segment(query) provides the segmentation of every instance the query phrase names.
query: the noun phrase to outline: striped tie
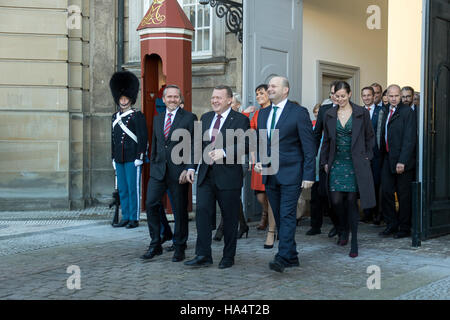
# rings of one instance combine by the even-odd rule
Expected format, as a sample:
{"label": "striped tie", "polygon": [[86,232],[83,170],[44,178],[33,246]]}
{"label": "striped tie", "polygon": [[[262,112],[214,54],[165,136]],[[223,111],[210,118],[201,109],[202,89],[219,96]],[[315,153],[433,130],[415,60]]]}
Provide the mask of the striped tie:
{"label": "striped tie", "polygon": [[166,140],[167,140],[170,130],[172,122],[171,120],[172,114],[173,113],[167,113],[168,117],[164,128],[164,135]]}

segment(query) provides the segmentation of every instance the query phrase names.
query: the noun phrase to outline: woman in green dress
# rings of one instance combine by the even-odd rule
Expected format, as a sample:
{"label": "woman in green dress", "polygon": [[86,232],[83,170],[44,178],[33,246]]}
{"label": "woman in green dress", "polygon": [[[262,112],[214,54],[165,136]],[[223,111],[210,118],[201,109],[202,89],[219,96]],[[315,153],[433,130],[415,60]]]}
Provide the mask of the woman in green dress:
{"label": "woman in green dress", "polygon": [[335,86],[335,96],[338,102],[338,107],[330,109],[325,115],[324,124],[324,137],[321,154],[321,163],[328,175],[329,196],[331,203],[339,217],[339,237],[338,244],[343,246],[348,243],[350,226],[352,235],[350,257],[354,258],[358,256],[357,233],[359,218],[359,213],[357,201],[360,197],[362,208],[371,208],[375,206],[376,202],[370,161],[373,156],[372,152],[375,138],[369,112],[364,108],[350,102],[351,94],[350,86],[345,81],[338,81]]}

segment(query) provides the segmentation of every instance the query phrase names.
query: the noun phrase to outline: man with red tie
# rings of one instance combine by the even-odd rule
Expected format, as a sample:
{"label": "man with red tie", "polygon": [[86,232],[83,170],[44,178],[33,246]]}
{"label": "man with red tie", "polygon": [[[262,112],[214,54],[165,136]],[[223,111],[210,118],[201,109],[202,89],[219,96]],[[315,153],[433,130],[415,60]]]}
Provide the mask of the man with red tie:
{"label": "man with red tie", "polygon": [[185,259],[185,252],[188,235],[188,214],[187,210],[188,202],[188,185],[184,179],[186,172],[192,161],[188,163],[183,161],[179,164],[174,163],[174,159],[172,159],[172,150],[179,143],[185,143],[171,139],[173,132],[178,129],[182,129],[187,130],[190,134],[189,140],[189,145],[193,145],[194,129],[194,123],[197,119],[196,115],[180,107],[181,99],[181,90],[176,85],[167,85],[163,93],[163,100],[166,106],[166,111],[161,113],[154,117],[150,161],[150,179],[148,183],[146,206],[151,242],[147,252],[141,258],[145,260],[153,259],[157,255],[162,255],[162,241],[160,233],[160,211],[161,200],[168,189],[172,197],[171,202],[174,209],[175,227],[173,241],[175,249],[172,261],[176,263]]}
{"label": "man with red tie", "polygon": [[[412,195],[411,184],[414,178],[416,160],[415,155],[416,139],[412,138],[416,136],[416,124],[414,112],[410,107],[401,103],[401,88],[397,85],[390,85],[387,90],[389,102],[388,110],[383,119],[380,150],[383,154],[382,181],[382,203],[383,215],[387,225],[386,229],[379,234],[382,236],[389,236],[394,234],[394,238],[403,238],[410,236],[412,208],[411,205]],[[395,205],[395,194],[396,192],[399,200],[399,212],[396,214]]]}
{"label": "man with red tie", "polygon": [[[219,264],[220,269],[232,267],[236,251],[238,228],[238,219],[241,201],[240,197],[243,184],[243,170],[240,161],[239,150],[248,155],[249,143],[245,141],[244,146],[240,145],[238,136],[233,136],[231,140],[227,133],[228,129],[234,132],[241,129],[243,133],[250,129],[250,122],[248,118],[240,113],[235,111],[231,108],[233,93],[229,86],[216,86],[213,91],[211,98],[212,111],[201,116],[203,141],[201,150],[203,157],[198,169],[196,204],[196,218],[197,236],[195,256],[192,260],[183,263],[188,266],[197,267],[207,266],[213,263],[211,248],[212,236],[211,219],[216,213],[216,201],[218,202],[224,223],[223,227],[224,243],[223,256]],[[193,184],[196,165],[192,165],[187,174],[187,181]]]}

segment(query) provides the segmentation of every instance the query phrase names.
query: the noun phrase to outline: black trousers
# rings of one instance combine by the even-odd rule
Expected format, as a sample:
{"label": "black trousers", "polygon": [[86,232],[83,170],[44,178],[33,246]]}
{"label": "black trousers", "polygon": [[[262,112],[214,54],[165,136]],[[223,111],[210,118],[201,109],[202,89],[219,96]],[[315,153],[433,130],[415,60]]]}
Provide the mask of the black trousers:
{"label": "black trousers", "polygon": [[188,214],[187,210],[188,204],[188,198],[189,184],[181,184],[177,181],[173,181],[168,178],[168,174],[167,173],[165,179],[161,181],[151,177],[148,184],[147,193],[146,208],[151,240],[150,247],[157,247],[161,245],[161,241],[160,228],[161,224],[160,213],[161,199],[169,188],[173,202],[171,202],[174,210],[175,227],[173,240],[173,244],[185,250],[188,237]]}
{"label": "black trousers", "polygon": [[224,242],[223,257],[233,259],[236,253],[238,226],[238,219],[241,200],[240,202],[241,189],[221,190],[218,189],[214,178],[214,168],[210,166],[202,184],[197,186],[196,205],[196,224],[197,230],[196,255],[212,257],[211,247],[212,237],[212,217],[216,215],[216,201],[218,202],[223,219],[223,226]]}
{"label": "black trousers", "polygon": [[311,207],[311,227],[315,229],[321,229],[323,222],[323,217],[326,211],[327,212],[335,228],[338,229],[339,225],[339,219],[333,207],[332,207],[328,198],[327,185],[327,175],[322,167],[319,171],[319,182],[315,182],[312,188],[311,193],[311,199],[310,203]]}
{"label": "black trousers", "polygon": [[[402,174],[391,173],[388,157],[385,158],[382,169],[382,207],[384,219],[388,227],[405,231],[410,232],[411,227],[412,205],[412,194],[411,183],[413,182],[415,171],[411,170],[407,171]],[[395,198],[394,193],[397,192],[399,203],[399,212],[397,213],[395,209]]]}

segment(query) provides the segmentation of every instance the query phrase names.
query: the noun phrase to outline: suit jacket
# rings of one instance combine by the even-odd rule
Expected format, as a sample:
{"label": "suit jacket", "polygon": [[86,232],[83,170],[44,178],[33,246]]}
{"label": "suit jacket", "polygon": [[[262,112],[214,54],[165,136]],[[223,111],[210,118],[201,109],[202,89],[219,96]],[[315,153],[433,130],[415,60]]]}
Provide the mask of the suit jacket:
{"label": "suit jacket", "polygon": [[[222,135],[223,141],[222,145],[220,146],[219,138],[216,138],[216,145],[217,149],[224,148],[226,155],[222,164],[216,163],[209,165],[205,161],[201,161],[198,169],[197,186],[201,186],[206,177],[208,170],[214,170],[214,180],[216,185],[219,190],[230,190],[243,188],[243,173],[242,164],[238,164],[238,155],[241,150],[244,154],[249,154],[249,143],[247,139],[244,142],[239,140],[236,136],[230,141],[227,140],[226,131],[228,129],[235,130],[242,129],[244,132],[250,129],[250,120],[244,115],[231,109],[220,131]],[[211,111],[202,115],[201,119],[202,125],[202,136],[208,135],[211,125],[215,115],[215,111]],[[211,141],[202,141],[202,154],[204,158],[205,149],[210,148]],[[191,165],[190,168],[195,169],[197,165]]]}
{"label": "suit jacket", "polygon": [[332,103],[330,104],[322,105],[319,109],[318,115],[315,127],[314,128],[314,133],[316,145],[318,151],[321,141],[324,127],[323,123],[326,112],[331,108],[333,108],[333,104]]}
{"label": "suit jacket", "polygon": [[388,125],[388,140],[389,152],[386,151],[385,130],[386,126],[386,122],[389,115],[390,111],[386,112],[383,119],[381,145],[380,149],[384,157],[388,157],[391,172],[396,174],[396,166],[399,162],[405,165],[405,171],[411,170],[415,168],[415,160],[416,156],[415,152],[417,136],[416,127],[416,119],[414,111],[410,107],[400,103],[393,114]]}
{"label": "suit jacket", "polygon": [[[165,178],[167,171],[171,180],[178,181],[180,175],[183,170],[188,169],[193,161],[192,154],[194,139],[194,122],[197,121],[197,116],[186,110],[179,108],[172,122],[167,141],[165,138],[164,133],[165,120],[166,112],[161,113],[154,117],[152,137],[152,141],[150,161],[150,176],[161,181]],[[171,158],[171,155],[173,148],[182,141],[172,141],[171,138],[175,129],[184,129],[189,131],[191,140],[190,143],[191,148],[190,153],[191,156],[190,161],[179,164],[178,165],[174,164]],[[179,156],[184,156],[182,151]]]}
{"label": "suit jacket", "polygon": [[[376,207],[376,199],[372,172],[371,167],[371,161],[373,157],[373,150],[375,142],[375,135],[370,118],[370,114],[368,110],[353,103],[351,103],[353,109],[351,155],[359,191],[360,195],[361,205],[364,209]],[[338,108],[333,108],[326,112],[324,123],[324,135],[321,153],[321,165],[327,164],[330,171],[334,161],[336,149],[336,128],[338,119],[337,114]]]}
{"label": "suit jacket", "polygon": [[[145,116],[139,111],[135,111],[122,118],[123,124],[132,132],[137,136],[137,143],[125,132],[124,132],[119,124],[117,124],[112,128],[111,135],[111,145],[112,159],[118,163],[133,162],[137,159],[144,160],[144,155],[147,150],[148,136]],[[116,119],[117,114],[121,115],[120,111],[113,114],[112,119],[112,125]]]}
{"label": "suit jacket", "polygon": [[[310,181],[315,181],[315,158],[317,149],[309,114],[307,109],[303,107],[288,101],[285,106],[276,125],[275,129],[279,129],[279,169],[275,176],[280,184],[289,185],[294,185],[301,184],[303,180]],[[258,118],[258,135],[260,130],[267,129],[267,121],[273,106],[271,106],[260,110]],[[267,175],[263,175],[263,183],[267,184]],[[271,144],[268,142],[268,154],[271,154]]]}

